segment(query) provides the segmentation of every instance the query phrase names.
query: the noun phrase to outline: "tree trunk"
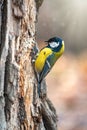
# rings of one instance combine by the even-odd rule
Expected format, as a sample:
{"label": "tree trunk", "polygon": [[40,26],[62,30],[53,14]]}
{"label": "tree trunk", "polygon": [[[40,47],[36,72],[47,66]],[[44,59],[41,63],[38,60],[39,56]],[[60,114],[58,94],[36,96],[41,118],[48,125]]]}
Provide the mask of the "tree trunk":
{"label": "tree trunk", "polygon": [[57,118],[55,109],[52,104],[51,101],[47,98],[46,91],[46,86],[45,81],[43,81],[42,86],[42,93],[40,99],[37,92],[37,81],[36,76],[34,71],[34,67],[32,61],[33,58],[37,52],[37,48],[35,38],[35,27],[37,12],[39,7],[42,3],[43,0],[0,0],[0,130],[57,130]]}

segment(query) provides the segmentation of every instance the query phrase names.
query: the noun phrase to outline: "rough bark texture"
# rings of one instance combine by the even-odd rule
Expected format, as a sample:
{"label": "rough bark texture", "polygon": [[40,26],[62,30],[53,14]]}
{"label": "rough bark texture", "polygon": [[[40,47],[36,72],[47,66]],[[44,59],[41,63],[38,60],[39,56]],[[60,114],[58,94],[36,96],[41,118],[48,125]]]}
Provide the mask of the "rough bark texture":
{"label": "rough bark texture", "polygon": [[56,123],[57,125],[57,118],[55,109],[52,104],[50,100],[47,98],[46,93],[46,86],[45,81],[43,81],[42,86],[42,91],[40,99],[37,92],[37,82],[32,61],[32,59],[37,51],[36,47],[35,36],[35,27],[37,12],[42,3],[43,0],[0,0],[0,130],[56,130],[57,128]]}

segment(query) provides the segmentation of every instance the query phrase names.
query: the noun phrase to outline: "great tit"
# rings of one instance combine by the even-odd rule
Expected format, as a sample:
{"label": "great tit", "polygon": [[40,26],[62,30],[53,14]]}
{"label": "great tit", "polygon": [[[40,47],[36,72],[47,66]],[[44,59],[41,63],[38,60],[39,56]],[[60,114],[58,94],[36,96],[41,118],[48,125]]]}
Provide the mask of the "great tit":
{"label": "great tit", "polygon": [[47,46],[46,46],[40,50],[40,53],[39,51],[37,58],[36,56],[35,65],[35,70],[38,76],[38,93],[40,97],[41,87],[41,83],[42,81],[45,77],[50,71],[53,66],[59,57],[63,54],[64,50],[64,42],[61,38],[57,37],[52,37],[54,38],[50,38],[48,41],[44,41],[47,43]]}

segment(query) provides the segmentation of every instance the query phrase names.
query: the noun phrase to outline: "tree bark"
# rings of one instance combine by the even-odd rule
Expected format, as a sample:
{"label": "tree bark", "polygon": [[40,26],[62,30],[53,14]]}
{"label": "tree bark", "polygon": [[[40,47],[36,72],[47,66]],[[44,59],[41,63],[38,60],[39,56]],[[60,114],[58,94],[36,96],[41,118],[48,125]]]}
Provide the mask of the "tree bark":
{"label": "tree bark", "polygon": [[43,0],[0,0],[0,130],[57,130],[57,117],[55,109],[52,104],[50,100],[47,98],[46,89],[46,84],[44,80],[41,87],[41,97],[39,98],[37,91],[37,81],[36,76],[34,70],[34,65],[32,62],[32,60],[38,51],[35,39],[35,28],[36,18],[38,11],[38,10],[41,5]]}

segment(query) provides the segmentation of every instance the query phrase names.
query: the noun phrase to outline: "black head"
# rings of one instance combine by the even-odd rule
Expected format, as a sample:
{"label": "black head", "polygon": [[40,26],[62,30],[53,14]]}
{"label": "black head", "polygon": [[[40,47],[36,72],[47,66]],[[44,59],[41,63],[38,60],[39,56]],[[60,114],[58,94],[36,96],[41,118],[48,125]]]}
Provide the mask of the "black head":
{"label": "black head", "polygon": [[61,42],[62,44],[62,39],[58,37],[55,37],[51,38],[47,41],[45,41],[49,43],[54,42]]}
{"label": "black head", "polygon": [[63,40],[61,38],[57,37],[52,37],[54,38],[51,38],[47,41],[46,42],[48,43],[48,47],[52,49],[53,51],[57,52],[62,48],[62,44]]}

